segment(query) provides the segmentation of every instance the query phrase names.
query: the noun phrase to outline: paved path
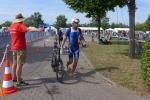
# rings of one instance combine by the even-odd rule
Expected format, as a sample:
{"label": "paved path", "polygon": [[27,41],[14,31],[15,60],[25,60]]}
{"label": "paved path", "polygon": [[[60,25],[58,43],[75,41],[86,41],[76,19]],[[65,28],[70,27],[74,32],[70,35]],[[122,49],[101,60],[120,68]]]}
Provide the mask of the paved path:
{"label": "paved path", "polygon": [[[30,83],[30,85],[21,89],[20,89],[15,93],[5,97],[5,100],[150,100],[147,98],[141,97],[125,88],[119,87],[121,86],[116,86],[103,79],[103,78],[100,74],[95,72],[95,71],[88,60],[82,52],[81,55],[78,67],[78,76],[77,78],[73,78],[69,75],[71,74],[66,74],[64,81],[64,83],[60,83],[56,81],[56,77],[54,72],[52,70],[50,65],[50,61],[52,49],[52,45],[53,41],[52,38],[51,38],[44,40],[45,42],[46,40],[46,47],[44,47],[44,44],[43,40],[41,40],[33,43],[28,46],[28,58],[27,62],[24,67],[23,72],[23,77],[26,81]],[[62,55],[64,62],[66,61],[67,57],[66,55]]]}

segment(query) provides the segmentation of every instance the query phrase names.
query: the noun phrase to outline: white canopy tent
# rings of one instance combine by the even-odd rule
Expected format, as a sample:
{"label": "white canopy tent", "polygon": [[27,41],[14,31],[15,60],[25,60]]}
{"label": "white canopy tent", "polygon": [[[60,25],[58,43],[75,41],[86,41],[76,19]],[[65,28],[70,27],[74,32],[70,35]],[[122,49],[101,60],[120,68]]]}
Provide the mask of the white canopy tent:
{"label": "white canopy tent", "polygon": [[[78,27],[82,30],[89,31],[98,31],[98,28],[96,27]],[[103,30],[101,27],[100,30]]]}
{"label": "white canopy tent", "polygon": [[115,33],[116,32],[120,31],[124,31],[129,32],[129,28],[114,28]]}

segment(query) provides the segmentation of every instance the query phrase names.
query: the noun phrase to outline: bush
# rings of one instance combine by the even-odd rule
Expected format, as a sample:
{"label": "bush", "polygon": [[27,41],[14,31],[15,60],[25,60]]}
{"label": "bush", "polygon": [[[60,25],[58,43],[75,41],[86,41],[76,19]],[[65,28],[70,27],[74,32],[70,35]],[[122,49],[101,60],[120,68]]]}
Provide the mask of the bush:
{"label": "bush", "polygon": [[144,79],[145,84],[148,89],[150,89],[150,40],[148,40],[144,45],[141,59],[141,66],[140,66],[142,78]]}

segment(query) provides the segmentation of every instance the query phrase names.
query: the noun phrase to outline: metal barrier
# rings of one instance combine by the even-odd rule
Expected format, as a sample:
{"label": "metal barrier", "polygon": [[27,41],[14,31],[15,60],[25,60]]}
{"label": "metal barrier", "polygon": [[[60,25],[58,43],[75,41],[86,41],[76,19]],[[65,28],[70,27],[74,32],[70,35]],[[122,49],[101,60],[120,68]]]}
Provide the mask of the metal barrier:
{"label": "metal barrier", "polygon": [[0,49],[5,47],[6,45],[10,43],[10,33],[8,32],[0,32]]}
{"label": "metal barrier", "polygon": [[[37,40],[51,35],[51,33],[49,32],[27,32],[26,35],[26,40],[27,42],[31,42]],[[11,41],[10,34],[9,32],[0,32],[0,49],[4,48],[8,43],[9,45]]]}
{"label": "metal barrier", "polygon": [[31,42],[42,38],[46,37],[46,33],[44,32],[29,32],[27,33],[26,34],[26,40],[27,42]]}

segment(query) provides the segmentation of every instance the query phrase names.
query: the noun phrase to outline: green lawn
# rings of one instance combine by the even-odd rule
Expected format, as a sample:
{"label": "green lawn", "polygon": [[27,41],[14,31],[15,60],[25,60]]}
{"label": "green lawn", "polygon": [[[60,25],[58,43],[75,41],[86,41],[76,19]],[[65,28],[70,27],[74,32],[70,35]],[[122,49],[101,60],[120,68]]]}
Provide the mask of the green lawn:
{"label": "green lawn", "polygon": [[143,81],[141,78],[139,71],[140,61],[139,59],[132,59],[128,57],[128,45],[126,44],[117,44],[117,43],[109,45],[100,45],[95,43],[91,43],[90,42],[89,47],[83,49],[83,51],[87,56],[90,61],[91,61],[94,66],[96,70],[97,71],[104,75],[105,77],[109,78],[118,84],[119,84],[132,90],[133,90],[140,92],[146,92],[146,90],[144,86]]}

